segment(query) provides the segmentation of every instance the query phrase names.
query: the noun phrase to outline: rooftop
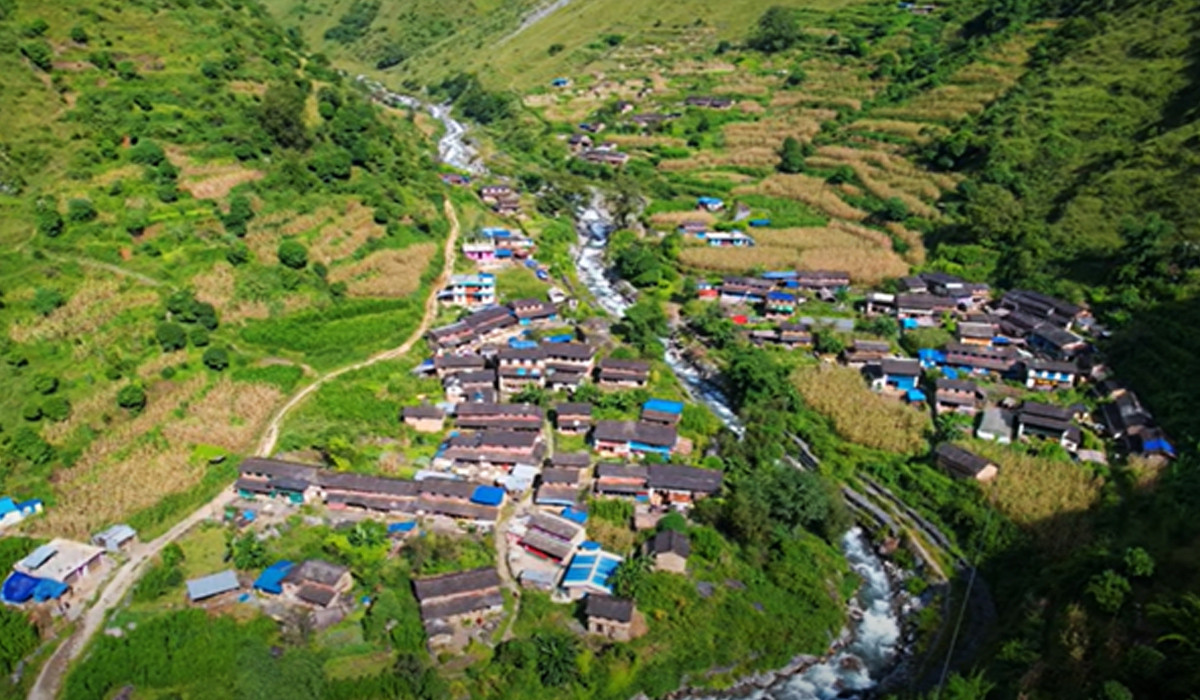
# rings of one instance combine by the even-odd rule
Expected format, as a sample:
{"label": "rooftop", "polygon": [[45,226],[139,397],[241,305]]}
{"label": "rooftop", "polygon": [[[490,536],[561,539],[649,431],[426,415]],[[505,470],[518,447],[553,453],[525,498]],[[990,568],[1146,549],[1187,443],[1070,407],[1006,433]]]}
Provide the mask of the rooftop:
{"label": "rooftop", "polygon": [[235,570],[226,570],[221,572],[200,578],[187,581],[186,584],[189,600],[196,602],[219,594],[238,589],[240,586]]}
{"label": "rooftop", "polygon": [[50,542],[40,546],[13,567],[22,573],[44,579],[62,582],[81,568],[103,554],[103,549],[93,545],[62,539],[55,539]]}
{"label": "rooftop", "polygon": [[500,577],[493,567],[482,567],[475,569],[431,577],[414,579],[412,583],[416,597],[423,604],[427,601],[439,598],[484,591],[500,586]]}
{"label": "rooftop", "polygon": [[605,595],[591,594],[587,597],[585,610],[588,617],[596,617],[624,623],[631,622],[635,607],[633,601],[620,599]]}

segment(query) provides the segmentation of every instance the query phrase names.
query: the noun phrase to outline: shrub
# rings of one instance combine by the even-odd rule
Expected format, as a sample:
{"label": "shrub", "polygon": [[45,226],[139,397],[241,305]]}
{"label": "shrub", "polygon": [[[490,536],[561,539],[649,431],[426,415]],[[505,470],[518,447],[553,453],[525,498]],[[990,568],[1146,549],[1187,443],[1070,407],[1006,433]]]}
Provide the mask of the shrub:
{"label": "shrub", "polygon": [[217,347],[211,347],[204,352],[203,361],[206,366],[215,371],[223,371],[229,366],[229,358],[228,353],[225,349]]}
{"label": "shrub", "polygon": [[67,219],[73,223],[83,223],[93,221],[97,216],[97,211],[94,205],[89,199],[83,198],[69,199],[67,211]]}
{"label": "shrub", "polygon": [[765,53],[771,53],[785,51],[795,46],[801,40],[802,35],[794,9],[778,6],[772,6],[759,19],[755,30],[746,43],[751,47]]}
{"label": "shrub", "polygon": [[121,61],[116,64],[116,70],[119,77],[123,80],[129,81],[136,80],[138,76],[137,68],[135,63],[131,61]]}
{"label": "shrub", "polygon": [[297,241],[289,239],[282,242],[279,246],[277,252],[278,257],[281,263],[290,268],[295,269],[303,269],[307,264],[307,251],[305,247]]}
{"label": "shrub", "polygon": [[201,327],[199,328],[194,328],[188,335],[189,342],[195,347],[204,347],[208,345],[210,341],[209,335],[206,329]]}
{"label": "shrub", "polygon": [[187,338],[186,333],[182,326],[175,323],[165,322],[160,324],[156,327],[155,336],[156,340],[161,346],[164,352],[172,352],[180,350],[186,347],[187,343]]}
{"label": "shrub", "polygon": [[42,407],[42,414],[47,418],[58,423],[64,420],[70,415],[71,409],[69,401],[65,397],[59,396],[52,396],[45,401]]}
{"label": "shrub", "polygon": [[19,457],[35,465],[42,465],[51,462],[55,457],[54,449],[34,430],[27,426],[23,426],[17,430],[13,437],[12,444],[13,452]]}
{"label": "shrub", "polygon": [[45,19],[38,17],[30,23],[22,28],[22,35],[28,38],[38,38],[44,36],[50,27],[48,23]]}
{"label": "shrub", "polygon": [[26,421],[35,422],[42,419],[43,415],[41,407],[36,404],[26,404],[22,411],[22,416]]}
{"label": "shrub", "polygon": [[562,52],[566,48],[562,43],[554,43],[549,46],[547,51],[549,56],[554,56]]}
{"label": "shrub", "polygon": [[128,410],[132,413],[138,413],[145,407],[147,398],[145,391],[139,384],[129,384],[122,388],[117,395],[117,402],[119,406]]}
{"label": "shrub", "polygon": [[99,69],[103,71],[112,70],[115,66],[110,53],[103,51],[98,51],[90,53],[88,60]]}
{"label": "shrub", "polygon": [[231,265],[238,266],[244,264],[250,260],[250,250],[246,244],[239,242],[227,248],[225,255],[226,259]]}
{"label": "shrub", "polygon": [[39,233],[51,238],[57,237],[63,231],[63,219],[55,204],[52,202],[40,202],[37,214],[37,226]]}
{"label": "shrub", "polygon": [[59,385],[58,379],[52,375],[39,374],[34,378],[33,385],[35,390],[39,393],[45,395],[53,394],[57,389]]}
{"label": "shrub", "polygon": [[89,37],[85,29],[79,25],[75,25],[70,30],[69,35],[72,41],[81,44],[87,44]]}
{"label": "shrub", "polygon": [[130,149],[130,160],[135,163],[152,166],[157,166],[166,159],[166,155],[163,149],[155,142],[148,140],[140,141]]}
{"label": "shrub", "polygon": [[52,67],[53,52],[49,45],[44,41],[34,41],[21,44],[20,49],[21,53],[34,65],[38,68],[49,73]]}
{"label": "shrub", "polygon": [[32,303],[32,307],[34,311],[43,316],[47,316],[55,310],[64,304],[64,299],[61,293],[54,289],[46,288],[38,288],[35,293]]}

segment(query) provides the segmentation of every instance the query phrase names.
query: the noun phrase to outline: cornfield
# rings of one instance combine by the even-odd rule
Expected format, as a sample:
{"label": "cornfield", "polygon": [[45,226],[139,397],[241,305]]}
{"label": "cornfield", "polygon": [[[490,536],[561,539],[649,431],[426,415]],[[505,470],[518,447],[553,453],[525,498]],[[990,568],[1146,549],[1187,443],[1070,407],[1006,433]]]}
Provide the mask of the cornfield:
{"label": "cornfield", "polygon": [[801,174],[784,174],[776,173],[766,178],[756,187],[747,187],[735,189],[735,194],[760,194],[790,198],[804,202],[813,208],[831,217],[855,221],[867,219],[867,213],[847,203],[838,196],[836,190],[821,179]]}
{"label": "cornfield", "polygon": [[56,342],[69,337],[90,338],[121,314],[130,310],[157,304],[159,300],[158,294],[142,286],[134,286],[130,283],[114,279],[88,276],[83,283],[62,306],[43,317],[37,317],[28,323],[12,326],[9,330],[9,337],[20,343],[44,341]]}
{"label": "cornfield", "polygon": [[856,369],[822,364],[816,367],[806,367],[797,371],[793,377],[794,384],[808,404],[831,420],[835,429],[843,438],[867,447],[898,453],[914,454],[926,449],[925,435],[931,427],[931,420],[927,412],[905,405],[896,400],[876,394],[869,389],[860,373]]}
{"label": "cornfield", "polygon": [[333,282],[347,282],[349,295],[364,297],[384,297],[395,298],[407,296],[419,289],[421,276],[437,251],[437,244],[430,242],[412,245],[402,250],[383,250],[374,252],[359,261],[330,270],[329,278]]}

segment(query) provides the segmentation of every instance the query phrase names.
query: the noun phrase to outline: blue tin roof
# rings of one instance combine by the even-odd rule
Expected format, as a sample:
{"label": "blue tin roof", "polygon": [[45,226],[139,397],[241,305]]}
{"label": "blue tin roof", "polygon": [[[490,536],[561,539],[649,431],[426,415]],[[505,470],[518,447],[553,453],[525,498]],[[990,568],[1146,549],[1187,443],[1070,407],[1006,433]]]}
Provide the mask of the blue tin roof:
{"label": "blue tin roof", "polygon": [[772,223],[770,219],[759,218],[761,219],[752,219],[748,221],[748,225],[752,227],[763,227],[768,226]]}
{"label": "blue tin roof", "polygon": [[920,389],[909,389],[906,393],[906,397],[908,401],[913,403],[926,401],[926,396]]}
{"label": "blue tin roof", "polygon": [[643,410],[663,412],[677,415],[682,413],[684,406],[683,402],[656,398],[653,398],[646,401],[643,405]]}
{"label": "blue tin roof", "polygon": [[289,561],[279,561],[263,571],[253,584],[253,588],[269,593],[277,595],[282,593],[281,583],[283,579],[293,567],[293,563]]}
{"label": "blue tin roof", "polygon": [[723,204],[723,200],[719,198],[706,196],[702,196],[697,199],[698,204],[704,205],[708,205]]}
{"label": "blue tin roof", "polygon": [[232,570],[226,570],[221,572],[185,582],[190,601],[196,601],[237,589],[239,585],[236,573]]}
{"label": "blue tin roof", "polygon": [[416,526],[416,521],[407,521],[405,522],[397,522],[389,524],[387,530],[389,534],[405,533],[413,531]]}
{"label": "blue tin roof", "polygon": [[796,298],[795,295],[784,292],[770,291],[767,295],[768,300],[775,301],[795,302]]}
{"label": "blue tin roof", "polygon": [[504,490],[500,487],[482,485],[477,486],[471,497],[471,502],[484,505],[494,506],[498,506],[503,502],[504,496]]}
{"label": "blue tin roof", "polygon": [[586,523],[588,517],[586,511],[576,510],[575,508],[568,506],[561,511],[560,515],[564,518],[580,524]]}
{"label": "blue tin roof", "polygon": [[784,280],[795,279],[798,277],[798,273],[793,270],[785,270],[783,271],[770,271],[764,272],[760,275],[763,279],[775,281]]}

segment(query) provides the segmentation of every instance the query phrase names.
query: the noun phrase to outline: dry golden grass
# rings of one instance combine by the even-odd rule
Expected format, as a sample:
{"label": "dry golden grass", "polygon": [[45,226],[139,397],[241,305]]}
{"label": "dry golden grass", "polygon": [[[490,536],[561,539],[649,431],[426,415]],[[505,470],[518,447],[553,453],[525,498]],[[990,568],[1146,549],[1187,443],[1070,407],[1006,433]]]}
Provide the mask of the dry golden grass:
{"label": "dry golden grass", "polygon": [[801,141],[808,141],[822,128],[817,120],[795,115],[778,119],[771,119],[755,122],[734,122],[725,125],[724,130],[726,148],[731,151],[762,148],[770,149],[772,156],[778,161],[777,150],[787,137],[793,137]]}
{"label": "dry golden grass", "polygon": [[653,214],[650,218],[650,223],[657,228],[671,228],[676,227],[687,221],[701,221],[707,224],[715,223],[716,217],[712,214],[706,211],[700,210],[690,210],[686,211],[664,212]]}
{"label": "dry golden grass", "polygon": [[661,161],[658,168],[666,172],[676,172],[703,169],[708,169],[724,166],[761,167],[773,166],[779,159],[776,146],[767,147],[746,148],[733,152],[718,153],[710,152],[703,152],[684,159],[671,159]]}
{"label": "dry golden grass", "polygon": [[842,246],[801,249],[790,246],[757,245],[749,248],[734,248],[686,247],[679,253],[682,264],[693,268],[724,272],[742,272],[756,268],[771,269],[782,267],[792,267],[802,269],[833,269],[846,270],[855,283],[874,284],[886,278],[902,276],[908,272],[909,266],[892,251],[863,243],[860,248]]}
{"label": "dry golden grass", "polygon": [[657,146],[670,147],[686,147],[686,140],[678,137],[642,135],[616,134],[607,135],[602,136],[604,141],[611,141],[625,148],[648,148]]}
{"label": "dry golden grass", "polygon": [[882,247],[890,249],[891,241],[885,234],[858,226],[848,227],[842,222],[831,222],[829,227],[811,227],[784,229],[762,229],[752,232],[757,244],[772,246],[791,247],[801,250],[820,248],[840,248],[863,249]]}
{"label": "dry golden grass", "polygon": [[89,392],[85,397],[73,403],[70,415],[65,421],[47,423],[42,430],[43,437],[52,444],[59,446],[78,428],[85,425],[98,424],[105,414],[117,414],[116,396],[122,386],[113,383]]}
{"label": "dry golden grass", "polygon": [[235,277],[232,265],[225,261],[219,261],[212,268],[193,277],[191,281],[191,285],[195,292],[196,298],[200,301],[212,304],[219,309],[223,310],[229,305],[233,298],[235,289]]}
{"label": "dry golden grass", "polygon": [[222,199],[234,188],[242,184],[262,179],[266,175],[263,171],[250,169],[237,165],[221,166],[222,171],[200,179],[181,181],[180,187],[199,199]]}
{"label": "dry golden grass", "polygon": [[885,228],[901,240],[908,244],[909,248],[903,256],[906,261],[915,266],[923,264],[926,258],[926,252],[923,237],[919,232],[907,229],[902,224],[894,222],[885,223]]}
{"label": "dry golden grass", "polygon": [[351,201],[347,205],[340,219],[322,228],[318,238],[310,247],[309,254],[310,260],[322,262],[327,265],[336,260],[347,257],[364,244],[371,237],[384,237],[386,228],[374,222],[372,210],[356,201]]}
{"label": "dry golden grass", "polygon": [[932,426],[928,413],[870,391],[860,371],[851,368],[822,364],[820,366],[800,368],[793,377],[793,383],[809,405],[830,419],[835,429],[843,438],[867,447],[893,452],[912,454],[926,450],[925,435]]}
{"label": "dry golden grass", "polygon": [[259,320],[269,318],[271,314],[270,307],[266,302],[256,301],[241,301],[223,311],[223,319],[231,324],[246,320]]}
{"label": "dry golden grass", "polygon": [[228,82],[228,87],[233,93],[240,94],[252,95],[260,97],[265,94],[267,86],[263,83],[240,80],[234,80]]}
{"label": "dry golden grass", "polygon": [[760,194],[796,199],[831,217],[854,221],[862,221],[868,217],[867,213],[847,203],[838,196],[837,189],[827,184],[821,179],[801,174],[787,174],[775,173],[765,179],[755,187],[742,187],[734,190],[734,194]]}
{"label": "dry golden grass", "polygon": [[763,114],[766,110],[760,103],[749,100],[738,101],[734,107],[740,111],[747,114]]}
{"label": "dry golden grass", "polygon": [[331,282],[347,282],[348,293],[353,296],[384,297],[402,297],[413,293],[419,288],[421,275],[427,268],[438,248],[437,243],[418,243],[401,250],[386,250],[373,252],[360,261],[332,269],[329,275]]}
{"label": "dry golden grass", "polygon": [[68,337],[90,338],[124,311],[156,304],[159,299],[156,293],[144,287],[137,287],[114,279],[89,276],[64,305],[44,317],[38,317],[26,323],[12,325],[9,329],[9,336],[17,342],[58,341]]}
{"label": "dry golden grass", "polygon": [[989,459],[999,466],[999,476],[985,488],[997,508],[1016,523],[1029,531],[1042,548],[1051,553],[1065,553],[1089,541],[1090,528],[1085,514],[1099,499],[1103,482],[1081,465],[1029,455],[1019,446],[1008,447],[982,441],[973,441],[967,448]]}
{"label": "dry golden grass", "polygon": [[897,120],[877,119],[862,119],[851,124],[847,128],[853,131],[869,131],[896,135],[922,142],[927,139],[921,133],[928,128],[927,124]]}
{"label": "dry golden grass", "polygon": [[163,435],[175,446],[204,444],[214,445],[235,453],[245,452],[252,447],[261,428],[284,397],[276,387],[260,384],[236,384],[227,378],[223,378],[207,391],[203,398],[190,404],[185,419],[174,421],[164,426]]}

